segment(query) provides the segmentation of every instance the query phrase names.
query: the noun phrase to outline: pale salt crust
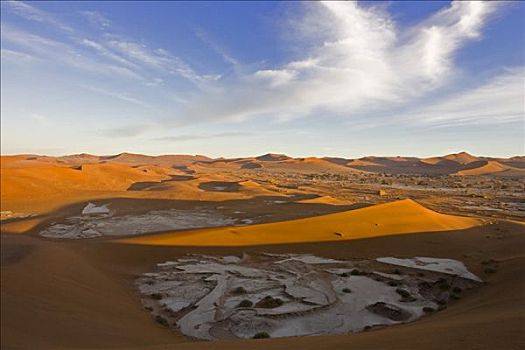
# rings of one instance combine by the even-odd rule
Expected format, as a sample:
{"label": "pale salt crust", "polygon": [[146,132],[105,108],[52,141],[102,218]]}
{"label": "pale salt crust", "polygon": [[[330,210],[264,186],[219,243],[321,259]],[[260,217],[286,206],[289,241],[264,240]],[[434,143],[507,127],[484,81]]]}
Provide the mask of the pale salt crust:
{"label": "pale salt crust", "polygon": [[[249,256],[245,254],[242,259],[234,256],[217,257],[209,256],[194,256],[159,264],[156,272],[144,274],[137,280],[143,303],[154,315],[165,319],[171,327],[178,328],[183,334],[195,338],[209,340],[222,339],[251,338],[258,333],[265,332],[271,337],[299,336],[344,333],[360,331],[369,327],[390,325],[397,323],[414,321],[424,315],[423,308],[439,309],[436,300],[447,301],[452,294],[439,286],[448,276],[433,270],[423,277],[414,273],[393,274],[372,270],[383,265],[372,261],[359,261],[361,271],[356,272],[354,263],[306,255],[264,254]],[[465,289],[474,286],[470,275],[464,273],[458,278],[447,280],[449,286]],[[280,303],[269,305],[257,304],[269,297],[279,299]],[[448,259],[448,266],[462,266],[461,262]],[[410,298],[401,297],[399,289],[409,294]],[[368,266],[365,274],[362,269],[363,265]],[[247,306],[240,307],[241,302]]]}
{"label": "pale salt crust", "polygon": [[478,282],[482,282],[482,280],[474,274],[470,273],[462,262],[456,260],[439,258],[421,257],[417,257],[410,259],[401,259],[390,257],[382,257],[377,259],[377,261],[388,264],[413,268],[444,273],[454,275],[464,278],[473,280]]}
{"label": "pale salt crust", "polygon": [[113,216],[106,205],[98,207],[90,203],[82,210],[83,216],[76,216],[68,218],[62,223],[52,225],[40,232],[40,235],[50,238],[76,239],[100,237],[103,236],[113,236],[134,235],[171,230],[224,226],[233,225],[237,223],[236,219],[224,217],[221,213],[215,211],[201,210],[179,210],[175,209],[151,211],[144,214],[117,216]]}

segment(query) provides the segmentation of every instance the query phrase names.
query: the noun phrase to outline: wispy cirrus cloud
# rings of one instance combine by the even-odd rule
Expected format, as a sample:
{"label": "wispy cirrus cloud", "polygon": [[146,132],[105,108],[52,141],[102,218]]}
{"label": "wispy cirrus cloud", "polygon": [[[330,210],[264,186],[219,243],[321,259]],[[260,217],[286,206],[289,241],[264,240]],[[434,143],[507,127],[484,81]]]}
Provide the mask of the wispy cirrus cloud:
{"label": "wispy cirrus cloud", "polygon": [[2,23],[1,28],[1,37],[3,44],[8,43],[19,48],[23,48],[27,54],[42,60],[46,60],[54,64],[59,63],[71,67],[102,75],[117,75],[124,78],[143,79],[140,75],[128,68],[123,66],[97,60],[85,54],[80,48],[64,42],[30,33],[7,24]]}
{"label": "wispy cirrus cloud", "polygon": [[80,13],[94,26],[98,28],[103,30],[106,29],[111,26],[112,23],[111,20],[99,12],[95,11],[81,11]]}
{"label": "wispy cirrus cloud", "polygon": [[512,123],[522,123],[523,128],[525,121],[525,67],[520,67],[506,70],[501,74],[478,87],[442,98],[420,108],[416,108],[395,118],[406,123],[424,126],[443,127],[462,125],[474,125]]}
{"label": "wispy cirrus cloud", "polygon": [[126,94],[115,91],[106,90],[98,87],[82,85],[81,87],[92,92],[99,94],[128,103],[131,103],[143,107],[150,109],[154,109],[154,107],[148,103],[140,99],[130,96]]}
{"label": "wispy cirrus cloud", "polygon": [[131,138],[142,135],[156,127],[152,124],[138,124],[136,125],[130,125],[112,128],[101,131],[101,135],[106,137],[113,138]]}
{"label": "wispy cirrus cloud", "polygon": [[172,142],[185,141],[204,140],[209,139],[225,138],[249,136],[253,133],[238,131],[240,132],[227,132],[208,134],[187,134],[171,136],[167,136],[154,139],[160,141],[168,141]]}
{"label": "wispy cirrus cloud", "polygon": [[41,10],[25,2],[21,1],[2,1],[1,4],[3,8],[22,17],[27,20],[34,21],[42,23],[51,25],[65,31],[69,32],[73,32],[74,30],[72,27],[64,23],[51,14],[47,12]]}
{"label": "wispy cirrus cloud", "polygon": [[[56,19],[54,15],[22,1],[6,1],[1,4],[9,11],[25,19],[46,24],[65,31],[67,40],[60,41],[31,33],[10,25],[2,24],[2,38],[15,44],[29,49],[55,61],[60,61],[72,67],[87,69],[94,71],[102,71],[101,67],[106,66],[106,71],[123,75],[131,78],[144,80],[146,85],[151,86],[158,85],[159,79],[159,73],[185,79],[198,86],[202,86],[218,79],[220,75],[199,74],[185,61],[164,48],[152,48],[145,44],[115,33],[111,30],[112,24],[111,20],[97,11],[81,11],[80,14],[96,27],[104,31],[104,35],[100,37],[86,37],[72,26]],[[99,55],[98,57],[85,53],[86,48]]]}
{"label": "wispy cirrus cloud", "polygon": [[39,60],[38,58],[34,56],[27,53],[15,50],[6,49],[2,48],[0,51],[1,51],[1,56],[2,60],[7,60],[13,63],[31,63]]}

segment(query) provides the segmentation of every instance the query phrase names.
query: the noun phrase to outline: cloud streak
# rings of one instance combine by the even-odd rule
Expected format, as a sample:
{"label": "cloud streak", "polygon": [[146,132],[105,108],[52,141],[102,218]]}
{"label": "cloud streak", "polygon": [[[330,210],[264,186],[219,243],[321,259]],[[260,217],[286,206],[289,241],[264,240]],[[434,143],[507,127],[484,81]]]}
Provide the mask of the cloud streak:
{"label": "cloud streak", "polygon": [[186,141],[205,140],[210,139],[225,138],[236,137],[251,136],[253,133],[245,132],[222,132],[224,133],[206,134],[202,135],[190,134],[179,135],[173,136],[169,136],[157,138],[154,140],[158,141],[181,142]]}
{"label": "cloud streak", "polygon": [[525,69],[521,67],[506,70],[505,72],[482,85],[471,90],[459,93],[434,102],[422,108],[415,109],[398,118],[406,123],[424,126],[449,127],[448,126],[494,124],[524,122],[525,110]]}

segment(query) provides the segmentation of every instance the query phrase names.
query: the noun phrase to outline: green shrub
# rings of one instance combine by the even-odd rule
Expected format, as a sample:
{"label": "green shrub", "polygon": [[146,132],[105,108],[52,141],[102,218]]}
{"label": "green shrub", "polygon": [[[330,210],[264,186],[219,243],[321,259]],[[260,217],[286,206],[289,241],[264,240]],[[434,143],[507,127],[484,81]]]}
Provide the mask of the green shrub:
{"label": "green shrub", "polygon": [[483,265],[487,265],[495,263],[495,260],[493,259],[488,259],[484,260],[481,262]]}
{"label": "green shrub", "polygon": [[458,287],[454,287],[452,290],[453,293],[457,294],[461,294],[463,290],[462,289]]}
{"label": "green shrub", "polygon": [[158,314],[155,318],[156,321],[160,324],[165,327],[169,327],[169,323],[168,320],[167,320],[163,317],[159,315]]}
{"label": "green shrub", "polygon": [[241,286],[234,288],[231,293],[235,295],[247,294],[246,293],[248,292]]}
{"label": "green shrub", "polygon": [[266,296],[255,304],[256,309],[257,308],[275,308],[280,306],[284,303],[283,302],[282,300],[278,298],[274,298],[270,296]]}
{"label": "green shrub", "polygon": [[162,299],[162,294],[158,293],[155,293],[151,295],[152,298],[156,300],[158,300]]}
{"label": "green shrub", "polygon": [[392,287],[400,286],[399,285],[400,283],[396,281],[389,281],[387,284]]}
{"label": "green shrub", "polygon": [[487,274],[491,274],[497,272],[497,269],[494,267],[488,267],[484,269],[484,273]]}
{"label": "green shrub", "polygon": [[345,293],[352,293],[352,290],[349,288],[344,288],[341,290]]}
{"label": "green shrub", "polygon": [[246,300],[242,300],[238,305],[238,307],[240,307],[244,308],[253,306],[253,302],[249,300],[245,299]]}
{"label": "green shrub", "polygon": [[411,294],[407,291],[403,289],[399,288],[395,290],[397,291],[396,292],[401,296],[405,298],[410,297],[411,297]]}
{"label": "green shrub", "polygon": [[253,339],[263,339],[270,338],[270,335],[266,332],[258,332],[260,333],[256,333],[253,337]]}

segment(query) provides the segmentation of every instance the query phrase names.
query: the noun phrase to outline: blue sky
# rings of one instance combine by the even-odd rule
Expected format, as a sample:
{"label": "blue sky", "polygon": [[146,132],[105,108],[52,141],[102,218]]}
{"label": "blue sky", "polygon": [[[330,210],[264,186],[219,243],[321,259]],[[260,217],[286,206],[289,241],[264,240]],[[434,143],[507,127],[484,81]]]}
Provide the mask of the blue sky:
{"label": "blue sky", "polygon": [[429,156],[465,150],[477,155],[506,156],[524,155],[525,111],[525,2],[395,2],[145,2],[1,2],[1,154],[30,153],[55,155],[76,153],[113,154],[125,151],[152,154],[201,154],[232,157],[276,152],[299,156],[329,156],[402,155]]}

